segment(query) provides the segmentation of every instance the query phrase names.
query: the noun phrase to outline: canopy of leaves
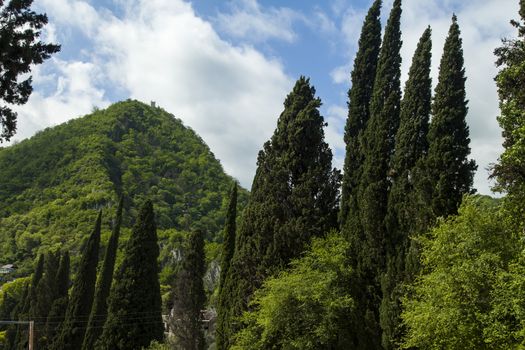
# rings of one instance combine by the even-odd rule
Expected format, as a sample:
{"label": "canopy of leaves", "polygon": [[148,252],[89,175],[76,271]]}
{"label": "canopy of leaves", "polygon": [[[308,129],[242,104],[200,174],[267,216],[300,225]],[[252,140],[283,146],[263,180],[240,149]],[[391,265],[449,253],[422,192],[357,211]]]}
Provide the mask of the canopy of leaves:
{"label": "canopy of leaves", "polygon": [[508,222],[498,207],[498,202],[486,197],[466,197],[458,215],[441,221],[437,227],[431,231],[428,237],[422,238],[422,255],[423,273],[404,303],[405,310],[402,315],[407,331],[405,348],[438,349],[511,349],[524,340],[524,315],[525,286],[523,258],[519,259],[522,246],[517,236],[508,229]]}
{"label": "canopy of leaves", "polygon": [[347,292],[353,276],[348,260],[348,242],[337,233],[331,233],[325,238],[317,238],[312,241],[311,249],[302,258],[292,261],[290,269],[266,281],[261,289],[256,292],[252,304],[253,310],[244,314],[243,321],[247,326],[237,336],[236,345],[231,349],[242,350],[269,349],[310,350],[333,349],[347,349],[344,336],[348,331],[348,315],[353,311],[354,302]]}

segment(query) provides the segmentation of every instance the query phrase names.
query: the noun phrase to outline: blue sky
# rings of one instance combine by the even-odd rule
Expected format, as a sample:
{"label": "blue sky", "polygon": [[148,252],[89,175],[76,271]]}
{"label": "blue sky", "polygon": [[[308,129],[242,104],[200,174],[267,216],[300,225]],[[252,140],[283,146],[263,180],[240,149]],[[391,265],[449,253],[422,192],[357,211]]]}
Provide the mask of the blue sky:
{"label": "blue sky", "polygon": [[[239,179],[242,185],[249,188],[254,174],[257,152],[273,132],[286,95],[300,75],[309,76],[323,102],[322,112],[328,123],[326,136],[335,154],[334,165],[341,168],[344,156],[343,131],[346,114],[346,97],[352,63],[363,18],[372,0],[294,1],[260,0],[196,1],[174,0],[35,0],[35,10],[48,13],[50,22],[45,31],[46,39],[62,43],[62,51],[33,72],[35,90],[28,104],[19,108],[19,140],[32,135],[38,130],[89,113],[94,106],[103,107],[125,98],[135,98],[147,102],[153,100],[199,133],[208,144],[227,172]],[[404,81],[418,38],[428,24],[433,27],[433,84],[437,79],[437,67],[452,13],[457,13],[464,43],[467,78],[472,155],[480,165],[474,184],[481,193],[490,193],[486,167],[496,161],[501,149],[500,131],[496,121],[498,103],[493,78],[497,72],[492,53],[502,38],[515,35],[508,21],[517,16],[518,0],[403,0],[403,19],[402,75]],[[384,0],[382,15],[384,24],[393,0]]]}

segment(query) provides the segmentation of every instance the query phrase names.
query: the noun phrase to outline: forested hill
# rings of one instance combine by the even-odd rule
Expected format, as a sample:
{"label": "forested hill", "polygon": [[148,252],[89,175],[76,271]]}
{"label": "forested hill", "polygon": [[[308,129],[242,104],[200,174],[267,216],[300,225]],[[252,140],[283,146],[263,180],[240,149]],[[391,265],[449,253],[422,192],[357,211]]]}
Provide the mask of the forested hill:
{"label": "forested hill", "polygon": [[[30,270],[36,253],[61,246],[76,252],[91,230],[98,210],[103,209],[103,229],[108,235],[119,195],[124,193],[125,201],[124,227],[130,227],[139,204],[148,197],[154,203],[161,247],[166,258],[172,238],[182,231],[203,227],[209,240],[219,240],[227,203],[227,194],[233,179],[224,173],[222,166],[201,138],[192,130],[184,126],[180,120],[160,108],[152,107],[137,101],[128,100],[38,133],[30,139],[0,150],[0,264],[14,263],[19,266],[18,275]],[[247,200],[247,191],[240,190],[240,205]]]}

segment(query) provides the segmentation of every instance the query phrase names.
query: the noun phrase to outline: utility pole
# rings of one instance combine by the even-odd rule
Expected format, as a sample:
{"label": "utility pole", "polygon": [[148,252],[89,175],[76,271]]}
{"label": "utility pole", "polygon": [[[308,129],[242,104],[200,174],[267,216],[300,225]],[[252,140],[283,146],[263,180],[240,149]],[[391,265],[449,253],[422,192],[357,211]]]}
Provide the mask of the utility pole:
{"label": "utility pole", "polygon": [[34,343],[34,321],[18,321],[8,320],[4,321],[0,320],[0,325],[9,325],[18,324],[29,325],[29,333],[28,350],[35,350]]}

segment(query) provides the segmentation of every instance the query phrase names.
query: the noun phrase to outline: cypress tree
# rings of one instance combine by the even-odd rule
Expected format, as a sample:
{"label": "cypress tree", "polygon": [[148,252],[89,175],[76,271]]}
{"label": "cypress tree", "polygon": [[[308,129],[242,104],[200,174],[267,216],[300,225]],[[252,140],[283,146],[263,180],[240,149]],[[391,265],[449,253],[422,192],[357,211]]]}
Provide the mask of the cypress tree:
{"label": "cypress tree", "polygon": [[138,349],[149,346],[153,340],[162,341],[164,330],[161,311],[161,305],[160,286],[158,276],[159,270],[158,261],[159,251],[153,207],[152,203],[148,199],[142,207],[124,251],[123,261],[115,274],[115,278],[108,301],[108,316],[101,336],[95,348],[111,350]]}
{"label": "cypress tree", "polygon": [[344,139],[346,146],[346,151],[341,190],[340,226],[344,229],[347,218],[352,221],[348,228],[360,228],[357,200],[358,187],[360,182],[360,176],[362,171],[363,155],[359,144],[361,135],[367,124],[370,114],[369,108],[376,71],[381,42],[381,27],[380,18],[381,0],[376,0],[370,8],[363,24],[359,41],[359,45],[351,75],[351,86],[348,92],[348,115],[345,127]]}
{"label": "cypress tree", "polygon": [[404,282],[405,258],[409,244],[409,234],[415,233],[414,220],[416,213],[414,209],[414,169],[418,161],[424,157],[428,150],[427,135],[431,104],[431,80],[430,76],[431,62],[431,30],[429,26],[424,32],[418,43],[409,72],[409,77],[406,83],[400,113],[400,124],[396,137],[396,145],[391,167],[392,186],[389,195],[388,203],[386,248],[387,256],[387,270],[382,279],[382,290],[383,296],[380,313],[383,349],[393,349],[400,342],[402,333],[400,315],[401,308],[400,300],[403,295],[402,287]]}
{"label": "cypress tree", "polygon": [[401,42],[400,22],[401,10],[401,0],[395,0],[386,27],[379,58],[370,107],[370,119],[364,132],[361,145],[364,155],[363,172],[358,197],[358,202],[361,222],[364,234],[356,249],[357,257],[357,272],[361,279],[361,295],[357,297],[360,302],[360,307],[366,309],[360,312],[365,318],[360,322],[365,326],[367,334],[361,337],[361,342],[366,342],[365,348],[376,348],[380,347],[379,307],[381,299],[380,277],[385,267],[385,245],[386,233],[385,220],[387,213],[387,201],[390,184],[389,167],[395,144],[395,137],[399,123],[400,103],[401,92],[400,88]]}
{"label": "cypress tree", "polygon": [[492,176],[497,179],[497,185],[495,189],[506,192],[505,201],[505,206],[518,230],[522,231],[525,224],[525,168],[525,126],[525,15],[525,0],[520,0],[520,21],[514,20],[510,22],[518,31],[518,38],[513,40],[504,40],[503,45],[495,50],[497,58],[496,64],[501,69],[496,77],[501,111],[498,121],[502,129],[503,143],[504,150],[493,170]]}
{"label": "cypress tree", "polygon": [[206,300],[203,282],[203,278],[206,270],[205,262],[204,243],[204,235],[202,231],[198,230],[190,235],[186,251],[182,262],[181,269],[177,276],[174,289],[174,294],[173,315],[171,318],[171,323],[179,348],[185,350],[201,350],[205,349],[205,342],[201,319],[201,312],[204,308]]}
{"label": "cypress tree", "polygon": [[237,319],[247,307],[247,302],[252,292],[260,286],[265,278],[285,267],[291,259],[300,255],[312,237],[323,235],[337,225],[340,173],[336,170],[331,168],[332,154],[324,139],[324,120],[318,109],[321,104],[320,99],[315,97],[315,88],[310,86],[309,79],[301,76],[284,102],[284,109],[279,118],[277,128],[270,141],[266,142],[258,157],[256,174],[253,182],[250,201],[243,213],[236,242],[235,253],[224,284],[224,304],[228,312],[224,320],[223,343],[217,343],[217,349],[227,349],[231,344],[234,334],[240,328]]}
{"label": "cypress tree", "polygon": [[465,90],[465,75],[462,42],[456,16],[454,14],[445,45],[439,68],[438,81],[432,106],[432,119],[430,124],[428,136],[429,148],[427,156],[419,170],[417,194],[420,198],[419,202],[427,204],[421,206],[422,213],[417,215],[425,222],[421,225],[427,227],[438,217],[443,217],[456,214],[464,194],[471,193],[474,173],[477,168],[474,161],[468,159],[470,152],[469,129],[465,120],[468,111]]}
{"label": "cypress tree", "polygon": [[82,349],[89,350],[93,349],[96,342],[102,332],[103,326],[107,317],[107,299],[109,295],[113,277],[113,273],[117,252],[120,229],[122,219],[123,199],[121,196],[117,209],[116,217],[112,233],[108,242],[101,271],[97,283],[93,305],[87,326]]}
{"label": "cypress tree", "polygon": [[[34,303],[36,299],[36,289],[44,273],[44,260],[45,262],[44,254],[40,254],[37,261],[34,272],[32,276],[30,284],[26,295],[22,300],[21,308],[18,311],[18,315],[19,319],[29,319],[31,311],[34,307]],[[27,334],[27,330],[19,327],[16,334],[15,339],[16,348],[21,350],[27,348]]]}
{"label": "cypress tree", "polygon": [[52,305],[57,296],[57,291],[56,278],[59,262],[59,257],[57,253],[49,252],[45,254],[44,265],[44,272],[42,277],[38,283],[35,294],[36,298],[31,308],[30,314],[30,318],[38,321],[38,327],[36,327],[35,332],[36,346],[39,348],[47,348],[50,334],[46,332],[45,324]]}
{"label": "cypress tree", "polygon": [[229,203],[224,230],[224,236],[222,253],[221,270],[219,285],[219,291],[217,313],[216,336],[216,342],[222,344],[223,342],[222,336],[224,331],[224,327],[225,317],[228,312],[228,305],[224,302],[227,301],[227,295],[224,295],[224,285],[234,253],[235,249],[236,222],[237,208],[237,184],[233,183],[230,194]]}
{"label": "cypress tree", "polygon": [[60,328],[60,333],[57,340],[53,343],[54,349],[69,350],[77,350],[81,348],[85,332],[85,317],[90,314],[93,301],[96,279],[96,271],[98,260],[101,226],[101,212],[99,212],[94,229],[88,240],[81,258],[78,271],[74,281],[64,321]]}
{"label": "cypress tree", "polygon": [[[57,333],[64,319],[68,304],[68,293],[70,282],[70,260],[69,253],[66,251],[62,253],[55,281],[56,289],[56,298],[53,302],[48,315],[46,325],[46,333],[48,334],[49,340],[54,342],[57,338]],[[50,348],[54,348],[52,344]]]}

